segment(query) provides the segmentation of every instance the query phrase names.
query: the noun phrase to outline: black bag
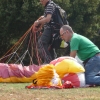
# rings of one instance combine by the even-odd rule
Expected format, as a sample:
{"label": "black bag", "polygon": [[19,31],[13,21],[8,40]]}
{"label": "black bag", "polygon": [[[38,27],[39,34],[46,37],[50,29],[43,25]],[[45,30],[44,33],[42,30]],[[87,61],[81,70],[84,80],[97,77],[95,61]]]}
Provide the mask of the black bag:
{"label": "black bag", "polygon": [[59,49],[62,41],[61,37],[60,39],[59,30],[58,32],[54,30],[54,33],[52,35],[52,42],[51,46],[56,49]]}
{"label": "black bag", "polygon": [[53,48],[57,49],[60,48],[61,43],[62,41],[60,37],[60,32],[59,34],[61,26],[66,25],[64,24],[68,24],[67,17],[67,15],[65,11],[59,6],[53,2],[52,2],[55,7],[55,12],[52,17],[53,17],[52,20],[53,18],[52,24],[51,22],[53,32],[52,33],[52,37],[53,35],[52,40],[52,44],[51,44]]}
{"label": "black bag", "polygon": [[52,17],[53,21],[55,24],[60,26],[61,27],[63,25],[68,24],[66,11],[60,7],[60,6],[56,4],[52,1],[51,0],[51,5],[52,3],[55,7],[55,11]]}
{"label": "black bag", "polygon": [[67,14],[66,14],[65,10],[64,10],[60,7],[57,5],[56,6],[56,13],[58,17],[58,19],[57,19],[59,24],[64,25],[68,24],[67,18]]}

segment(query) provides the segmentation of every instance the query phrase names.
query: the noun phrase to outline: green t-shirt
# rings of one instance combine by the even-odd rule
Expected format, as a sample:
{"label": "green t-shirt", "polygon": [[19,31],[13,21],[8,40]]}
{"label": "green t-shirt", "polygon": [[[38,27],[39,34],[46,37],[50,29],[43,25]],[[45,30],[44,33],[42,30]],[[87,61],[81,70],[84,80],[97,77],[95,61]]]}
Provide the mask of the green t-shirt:
{"label": "green t-shirt", "polygon": [[99,48],[92,42],[87,38],[83,36],[76,33],[74,33],[71,39],[70,44],[71,51],[76,50],[77,51],[77,55],[80,59],[84,61],[85,60],[92,57],[97,53],[100,52]]}

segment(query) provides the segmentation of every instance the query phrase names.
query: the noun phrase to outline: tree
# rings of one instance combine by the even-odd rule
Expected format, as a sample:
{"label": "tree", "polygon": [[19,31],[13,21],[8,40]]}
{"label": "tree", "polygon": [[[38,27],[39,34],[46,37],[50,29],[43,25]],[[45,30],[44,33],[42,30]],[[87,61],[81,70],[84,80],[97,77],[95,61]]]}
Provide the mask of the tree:
{"label": "tree", "polygon": [[97,34],[97,32],[100,26],[99,27],[100,23],[100,20],[99,22],[100,17],[100,13],[98,9],[99,9],[100,5],[100,0],[95,1],[93,0],[80,0],[82,1],[78,0],[70,0],[71,8],[68,9],[69,13],[68,11],[69,15],[69,22],[70,24],[74,29],[76,31],[80,34],[84,35],[90,38],[90,39],[94,38]]}
{"label": "tree", "polygon": [[[1,0],[0,3],[0,44],[1,42],[0,49],[0,56],[4,54],[19,38],[23,35],[34,22],[37,18],[43,14],[43,8],[37,0]],[[100,39],[99,41],[100,36],[97,34],[100,29],[100,9],[100,0],[52,0],[61,6],[62,8],[66,10],[68,18],[69,24],[69,25],[73,27],[74,31],[87,37],[91,39],[96,44],[100,47],[100,43],[99,45]]]}
{"label": "tree", "polygon": [[41,12],[41,7],[37,6],[40,4],[35,0],[1,0],[0,5],[0,34],[1,32],[0,37],[1,37],[0,40],[1,45],[0,46],[1,50],[0,48],[0,55],[4,54],[20,37],[24,34],[33,23],[38,17]]}

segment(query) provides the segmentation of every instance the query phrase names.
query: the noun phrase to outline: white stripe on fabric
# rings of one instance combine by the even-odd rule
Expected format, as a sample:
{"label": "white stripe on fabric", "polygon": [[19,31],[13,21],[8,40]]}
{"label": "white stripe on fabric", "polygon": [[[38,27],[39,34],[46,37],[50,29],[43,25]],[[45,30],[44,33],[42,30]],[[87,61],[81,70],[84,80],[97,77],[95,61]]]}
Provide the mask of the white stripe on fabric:
{"label": "white stripe on fabric", "polygon": [[84,87],[85,85],[85,74],[83,73],[77,73],[80,83],[80,87]]}

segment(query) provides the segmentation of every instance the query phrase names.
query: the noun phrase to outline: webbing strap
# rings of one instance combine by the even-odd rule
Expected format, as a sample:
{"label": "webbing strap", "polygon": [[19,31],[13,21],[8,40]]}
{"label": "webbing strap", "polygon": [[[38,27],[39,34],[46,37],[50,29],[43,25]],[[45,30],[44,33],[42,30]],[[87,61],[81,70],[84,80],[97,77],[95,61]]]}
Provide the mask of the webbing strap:
{"label": "webbing strap", "polygon": [[27,49],[25,52],[15,63],[18,63],[20,61],[21,64],[26,55],[28,51]]}

